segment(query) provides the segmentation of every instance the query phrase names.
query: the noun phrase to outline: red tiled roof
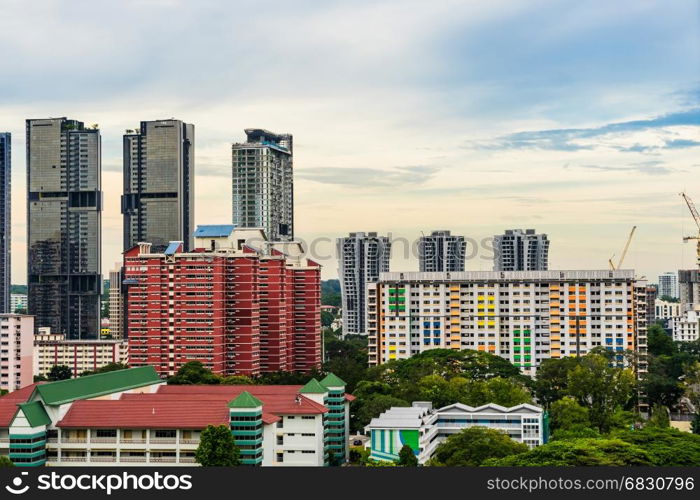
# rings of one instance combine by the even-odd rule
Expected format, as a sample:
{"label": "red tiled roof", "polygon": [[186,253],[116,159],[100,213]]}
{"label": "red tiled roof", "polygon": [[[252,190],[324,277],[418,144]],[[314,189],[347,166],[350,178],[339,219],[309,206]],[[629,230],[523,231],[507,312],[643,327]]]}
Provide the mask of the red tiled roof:
{"label": "red tiled roof", "polygon": [[116,400],[83,400],[75,401],[62,420],[58,422],[57,427],[62,428],[115,428],[202,429],[209,425],[228,425],[230,421],[229,416],[229,411],[225,404],[204,404],[196,400],[168,400],[160,398],[127,398]]}
{"label": "red tiled roof", "polygon": [[[259,386],[242,385],[220,386],[190,385],[172,386],[162,385],[156,393],[150,394],[122,394],[121,399],[153,398],[166,401],[210,401],[225,404],[234,399],[245,390],[263,402],[263,412],[278,415],[293,414],[314,414],[325,413],[329,410],[324,406],[303,395],[299,395],[298,390],[303,386]],[[283,390],[275,390],[276,387],[281,387]],[[168,388],[178,388],[173,390]]]}
{"label": "red tiled roof", "polygon": [[349,402],[356,400],[356,397],[350,394],[345,394],[345,400]]}
{"label": "red tiled roof", "polygon": [[20,403],[27,402],[37,384],[38,383],[34,383],[0,397],[0,427],[9,427],[18,409],[17,404]]}
{"label": "red tiled roof", "polygon": [[283,419],[282,418],[278,416],[268,413],[263,413],[262,418],[263,423],[267,424],[271,424],[279,421]]}

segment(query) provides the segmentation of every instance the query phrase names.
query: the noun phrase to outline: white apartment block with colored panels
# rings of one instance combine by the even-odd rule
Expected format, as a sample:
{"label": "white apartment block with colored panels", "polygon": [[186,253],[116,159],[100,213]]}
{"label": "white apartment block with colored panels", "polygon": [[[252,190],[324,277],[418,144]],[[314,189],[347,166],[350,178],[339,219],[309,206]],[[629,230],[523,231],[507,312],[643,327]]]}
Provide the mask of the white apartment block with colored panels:
{"label": "white apartment block with colored panels", "polygon": [[681,314],[681,304],[678,302],[671,302],[656,298],[655,303],[655,318],[659,320],[669,320],[673,318],[679,317]]}
{"label": "white apartment block with colored panels", "polygon": [[615,352],[618,362],[623,363],[625,350],[637,350],[640,360],[636,369],[642,374],[646,369],[646,282],[635,280],[632,270],[611,271],[547,271],[420,273],[382,273],[378,282],[367,285],[367,327],[369,338],[369,364],[375,366],[393,360],[407,359],[416,354],[436,348],[458,350],[471,349],[505,357],[527,375],[534,375],[539,364],[545,359],[584,355],[595,347],[602,347]]}
{"label": "white apartment block with colored panels", "polygon": [[13,391],[33,382],[32,370],[33,360],[32,361],[33,351],[32,346],[34,334],[34,316],[14,314],[0,314],[0,390]]}
{"label": "white apartment block with colored panels", "polygon": [[398,461],[401,448],[405,445],[410,446],[417,458],[419,464],[423,465],[431,458],[439,444],[451,436],[471,427],[484,427],[505,432],[511,439],[525,444],[531,448],[544,444],[547,439],[547,424],[543,410],[537,406],[524,404],[508,408],[494,404],[473,407],[459,403],[433,410],[431,402],[414,402],[411,407],[393,407],[372,420],[365,428],[365,432],[370,435],[369,446],[371,450],[370,458],[381,461]]}
{"label": "white apartment block with colored panels", "polygon": [[354,398],[345,392],[345,383],[331,373],[320,382],[314,379],[304,386],[294,385],[165,385],[151,365],[48,383],[32,384],[0,398],[0,454],[7,455],[17,466],[151,466],[156,465],[193,466],[202,431],[209,425],[223,425],[230,428],[243,465],[282,466],[320,466],[344,463],[347,459],[349,404]]}

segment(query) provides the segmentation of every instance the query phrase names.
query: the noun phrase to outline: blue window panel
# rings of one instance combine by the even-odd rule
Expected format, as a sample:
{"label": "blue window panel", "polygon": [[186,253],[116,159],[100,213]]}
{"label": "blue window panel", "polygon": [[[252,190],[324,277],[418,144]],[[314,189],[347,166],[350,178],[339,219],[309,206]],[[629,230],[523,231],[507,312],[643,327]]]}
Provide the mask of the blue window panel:
{"label": "blue window panel", "polygon": [[611,351],[613,350],[613,347],[611,346],[606,346],[606,350]]}
{"label": "blue window panel", "polygon": [[423,324],[426,328],[430,327],[430,322],[424,322]]}
{"label": "blue window panel", "polygon": [[430,336],[430,330],[424,330],[423,333],[424,336]]}
{"label": "blue window panel", "polygon": [[616,338],[616,344],[623,344],[624,340],[623,338]]}
{"label": "blue window panel", "polygon": [[433,344],[438,345],[440,344],[440,339],[438,338],[434,338],[433,340]]}
{"label": "blue window panel", "polygon": [[614,349],[617,351],[623,351],[624,349],[623,347],[619,346],[618,346]]}
{"label": "blue window panel", "polygon": [[433,330],[434,335],[439,335],[441,334],[441,330]]}
{"label": "blue window panel", "polygon": [[441,323],[439,322],[433,322],[433,326],[437,328],[438,327],[440,327]]}
{"label": "blue window panel", "polygon": [[606,344],[612,344],[613,339],[611,338],[606,338],[605,341],[606,339]]}
{"label": "blue window panel", "polygon": [[423,341],[424,345],[428,345],[430,344],[430,340],[429,338],[425,338]]}

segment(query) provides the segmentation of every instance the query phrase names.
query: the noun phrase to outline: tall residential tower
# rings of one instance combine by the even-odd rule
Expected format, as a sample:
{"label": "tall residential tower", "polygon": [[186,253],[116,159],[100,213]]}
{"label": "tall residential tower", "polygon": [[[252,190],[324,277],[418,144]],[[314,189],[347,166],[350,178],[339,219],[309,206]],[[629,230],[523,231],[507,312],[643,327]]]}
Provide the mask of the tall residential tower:
{"label": "tall residential tower", "polygon": [[192,247],[192,235],[194,228],[194,125],[174,119],[142,121],[138,131],[128,130],[123,139],[124,192],[121,209],[124,216],[124,251],[128,250],[141,242],[151,243],[155,251],[163,251],[170,241],[183,241],[186,251]]}
{"label": "tall residential tower", "polygon": [[465,267],[465,256],[466,244],[464,236],[451,235],[451,232],[446,230],[439,230],[437,231],[432,231],[429,236],[421,235],[418,246],[419,256],[419,268],[420,272],[455,272],[464,271]]}
{"label": "tall residential tower", "polygon": [[0,313],[9,313],[13,312],[10,308],[11,264],[10,260],[11,248],[11,133],[0,133]]}
{"label": "tall residential tower", "polygon": [[232,219],[235,226],[241,228],[262,228],[270,241],[290,241],[294,238],[293,215],[293,140],[291,134],[277,134],[261,129],[245,129],[247,139],[245,143],[236,143],[232,145],[232,182],[233,204]]}
{"label": "tall residential tower", "polygon": [[534,229],[515,229],[506,230],[504,234],[494,236],[494,271],[543,271],[548,270],[548,259],[549,241],[546,234],[536,234]]}
{"label": "tall residential tower", "polygon": [[102,202],[101,179],[101,137],[97,124],[87,129],[81,121],[64,118],[28,119],[26,125],[28,257],[28,313],[35,316],[35,328],[50,327],[52,332],[65,334],[67,339],[90,339],[98,337],[100,316],[101,276],[101,222]]}
{"label": "tall residential tower", "polygon": [[379,277],[380,273],[389,271],[391,244],[387,236],[378,236],[376,232],[357,232],[337,239],[337,253],[339,264],[339,275],[341,287],[343,324],[342,329],[343,336],[350,334],[357,334],[366,335],[366,293],[367,285],[376,281]]}

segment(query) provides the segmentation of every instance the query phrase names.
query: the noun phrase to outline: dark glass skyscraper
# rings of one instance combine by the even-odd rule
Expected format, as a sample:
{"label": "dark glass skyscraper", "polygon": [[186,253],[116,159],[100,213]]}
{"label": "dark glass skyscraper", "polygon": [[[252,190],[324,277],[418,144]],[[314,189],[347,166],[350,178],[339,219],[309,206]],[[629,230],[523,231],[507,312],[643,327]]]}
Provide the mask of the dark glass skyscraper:
{"label": "dark glass skyscraper", "polygon": [[11,133],[0,133],[0,313],[10,313],[15,312],[10,310],[10,304],[11,264],[10,260],[11,244]]}
{"label": "dark glass skyscraper", "polygon": [[293,137],[289,134],[276,134],[263,129],[245,129],[247,139],[245,143],[236,143],[232,145],[232,196],[233,200],[232,221],[237,227],[248,228],[263,228],[270,241],[289,241],[294,239],[293,214]]}
{"label": "dark glass skyscraper", "polygon": [[101,179],[101,137],[98,127],[86,128],[82,122],[65,118],[27,119],[26,129],[28,206],[27,213],[28,235],[28,313],[36,316],[35,327],[50,327],[53,333],[64,333],[68,339],[95,339],[99,335],[101,280],[101,220],[102,202]]}
{"label": "dark glass skyscraper", "polygon": [[139,131],[127,131],[123,138],[124,184],[124,194],[122,198],[122,212],[124,216],[124,250],[128,250],[140,242],[150,242],[154,252],[163,252],[170,241],[184,241],[186,251],[192,249],[194,226],[194,125],[173,119],[141,122]]}

